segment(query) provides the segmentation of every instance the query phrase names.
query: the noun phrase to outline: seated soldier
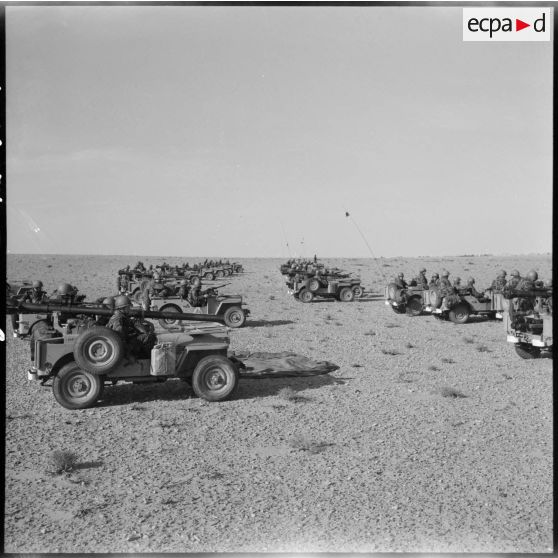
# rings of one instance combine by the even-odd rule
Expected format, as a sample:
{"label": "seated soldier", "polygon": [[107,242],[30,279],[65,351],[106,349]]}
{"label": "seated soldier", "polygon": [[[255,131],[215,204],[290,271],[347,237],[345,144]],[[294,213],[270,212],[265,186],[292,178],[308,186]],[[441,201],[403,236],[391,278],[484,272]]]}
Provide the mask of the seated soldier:
{"label": "seated soldier", "polygon": [[188,283],[185,279],[180,282],[179,288],[177,294],[182,300],[186,300],[188,295],[189,288]]}
{"label": "seated soldier", "polygon": [[493,292],[497,293],[501,293],[506,285],[507,282],[506,277],[507,274],[505,270],[501,270],[493,281],[490,288]]}
{"label": "seated soldier", "polygon": [[201,281],[197,276],[194,281],[193,285],[188,294],[188,302],[194,307],[199,307],[203,306],[205,302],[205,298],[201,292]]}
{"label": "seated soldier", "polygon": [[453,282],[453,287],[456,289],[460,289],[461,287],[461,279],[460,277],[456,277]]}
{"label": "seated soldier", "polygon": [[115,309],[114,313],[110,318],[106,327],[119,333],[123,340],[126,348],[127,356],[132,356],[138,358],[150,358],[150,351],[155,345],[157,341],[156,337],[151,328],[148,324],[144,324],[139,320],[131,318],[127,313],[131,307],[131,303],[128,297],[123,294],[115,298],[114,305]]}
{"label": "seated soldier", "polygon": [[426,270],[425,268],[421,268],[418,275],[415,279],[416,285],[425,288],[429,287],[428,286],[428,281],[426,277]]}
{"label": "seated soldier", "polygon": [[469,277],[466,288],[469,294],[473,296],[479,300],[484,298],[484,294],[476,290],[475,284],[475,280],[473,277]]}
{"label": "seated soldier", "polygon": [[403,273],[399,273],[395,283],[398,287],[404,289],[408,287],[407,283],[404,279],[404,275]]}
{"label": "seated soldier", "polygon": [[430,282],[428,285],[429,289],[434,289],[438,287],[440,283],[439,275],[438,273],[434,273],[431,278]]}

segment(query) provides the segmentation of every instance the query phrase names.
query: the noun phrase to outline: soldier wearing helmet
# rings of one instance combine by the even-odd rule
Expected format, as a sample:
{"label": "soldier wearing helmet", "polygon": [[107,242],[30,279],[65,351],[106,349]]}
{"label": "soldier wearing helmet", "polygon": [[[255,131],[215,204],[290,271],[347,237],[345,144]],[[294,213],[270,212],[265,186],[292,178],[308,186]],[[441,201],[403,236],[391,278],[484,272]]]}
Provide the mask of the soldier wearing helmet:
{"label": "soldier wearing helmet", "polygon": [[522,279],[518,270],[514,270],[510,273],[511,277],[507,285],[508,289],[515,289]]}
{"label": "soldier wearing helmet", "polygon": [[428,281],[426,277],[426,270],[423,266],[423,268],[421,268],[416,278],[415,279],[416,284],[420,287],[427,288],[428,286]]}
{"label": "soldier wearing helmet", "polygon": [[453,286],[456,290],[457,289],[461,288],[461,279],[460,277],[456,277],[453,282]]}
{"label": "soldier wearing helmet", "polygon": [[179,288],[177,293],[179,297],[183,300],[186,300],[187,298],[188,293],[189,289],[188,283],[184,278],[180,283]]}
{"label": "soldier wearing helmet", "polygon": [[130,299],[124,295],[120,295],[114,298],[114,307],[115,309],[106,326],[120,334],[125,344],[127,355],[142,358],[149,358],[151,350],[157,341],[156,337],[147,324],[144,325],[141,321],[131,318],[128,314],[131,304]]}
{"label": "soldier wearing helmet", "polygon": [[194,280],[192,287],[188,293],[187,298],[188,302],[194,307],[198,307],[203,306],[204,298],[201,292],[201,282],[198,276]]}
{"label": "soldier wearing helmet", "polygon": [[452,287],[449,278],[450,273],[446,270],[443,270],[441,278],[439,284],[440,290],[441,288],[442,293],[446,292],[450,292],[452,291]]}
{"label": "soldier wearing helmet", "polygon": [[431,289],[436,288],[438,287],[440,283],[439,274],[437,273],[433,273],[430,282],[428,286]]}
{"label": "soldier wearing helmet", "polygon": [[406,289],[408,286],[407,282],[404,279],[404,275],[403,273],[399,273],[395,282],[395,283],[398,287],[402,289]]}
{"label": "soldier wearing helmet", "polygon": [[531,269],[526,275],[525,277],[521,279],[516,288],[518,290],[522,291],[526,291],[533,290],[536,286],[538,279],[538,274],[535,270]]}
{"label": "soldier wearing helmet", "polygon": [[61,283],[58,287],[50,297],[50,301],[66,304],[73,302],[78,290],[77,288],[68,283]]}
{"label": "soldier wearing helmet", "polygon": [[501,270],[493,281],[490,288],[493,292],[497,293],[501,293],[505,287],[507,283],[506,276],[507,275],[505,270]]}
{"label": "soldier wearing helmet", "polygon": [[35,280],[32,285],[32,289],[26,292],[22,300],[24,302],[29,302],[33,304],[40,304],[46,300],[47,294],[43,289],[43,283],[39,280]]}

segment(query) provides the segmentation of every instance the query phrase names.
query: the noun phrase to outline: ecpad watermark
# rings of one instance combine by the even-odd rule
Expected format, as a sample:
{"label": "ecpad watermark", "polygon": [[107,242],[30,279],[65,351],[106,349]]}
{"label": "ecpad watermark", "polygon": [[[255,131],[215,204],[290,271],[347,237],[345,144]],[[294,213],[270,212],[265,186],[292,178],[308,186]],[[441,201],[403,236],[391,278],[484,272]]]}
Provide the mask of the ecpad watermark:
{"label": "ecpad watermark", "polygon": [[552,21],[552,8],[538,8],[493,7],[489,8],[463,8],[463,41],[550,41]]}

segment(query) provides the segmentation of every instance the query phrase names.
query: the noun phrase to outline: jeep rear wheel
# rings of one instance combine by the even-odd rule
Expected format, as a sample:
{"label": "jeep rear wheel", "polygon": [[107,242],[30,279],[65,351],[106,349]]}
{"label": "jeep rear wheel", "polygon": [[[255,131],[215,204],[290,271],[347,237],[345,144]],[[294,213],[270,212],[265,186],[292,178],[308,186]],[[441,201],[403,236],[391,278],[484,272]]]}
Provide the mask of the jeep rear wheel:
{"label": "jeep rear wheel", "polygon": [[420,297],[415,297],[410,298],[407,302],[406,307],[406,313],[411,316],[419,316],[422,312],[422,302]]}
{"label": "jeep rear wheel", "polygon": [[299,292],[298,296],[299,300],[304,303],[308,303],[312,301],[314,297],[314,294],[310,291],[305,288],[304,288]]}
{"label": "jeep rear wheel", "polygon": [[470,315],[470,310],[467,304],[460,303],[455,306],[449,311],[449,320],[455,323],[462,324],[466,323],[469,319]]}
{"label": "jeep rear wheel", "polygon": [[242,309],[238,307],[231,307],[226,310],[224,314],[224,318],[225,324],[229,327],[233,328],[237,328],[242,327],[245,323],[246,317]]}
{"label": "jeep rear wheel", "polygon": [[192,387],[197,396],[210,401],[221,401],[231,396],[237,388],[238,384],[238,371],[236,367],[229,359],[221,355],[210,355],[201,359],[194,370],[191,381]]}
{"label": "jeep rear wheel", "polygon": [[222,270],[218,270],[215,275],[218,278],[223,278],[225,275],[224,271]]}
{"label": "jeep rear wheel", "polygon": [[80,368],[76,362],[71,362],[62,367],[54,378],[53,383],[53,394],[57,402],[62,406],[71,410],[88,408],[94,405],[102,393],[104,383],[102,377],[88,372]]}
{"label": "jeep rear wheel", "polygon": [[[174,327],[181,325],[181,320],[175,319],[159,319],[158,321],[159,325],[165,329],[171,329]],[[173,304],[168,306],[164,306],[158,311],[165,312],[180,313],[181,309]]]}
{"label": "jeep rear wheel", "polygon": [[531,345],[526,343],[519,343],[515,345],[515,349],[518,356],[519,356],[523,359],[532,359],[539,358],[541,353],[540,348]]}
{"label": "jeep rear wheel", "polygon": [[203,277],[205,277],[203,278],[210,281],[214,280],[214,274],[211,272],[206,272]]}
{"label": "jeep rear wheel", "polygon": [[340,301],[345,302],[350,302],[354,300],[354,294],[350,287],[345,287],[340,290],[340,291],[338,296]]}

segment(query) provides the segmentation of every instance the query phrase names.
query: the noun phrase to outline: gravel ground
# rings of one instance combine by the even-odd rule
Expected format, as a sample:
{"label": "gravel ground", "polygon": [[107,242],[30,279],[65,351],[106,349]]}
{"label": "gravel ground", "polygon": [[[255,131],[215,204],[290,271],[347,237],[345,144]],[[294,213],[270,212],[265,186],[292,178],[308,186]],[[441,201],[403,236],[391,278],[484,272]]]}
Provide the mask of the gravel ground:
{"label": "gravel ground", "polygon": [[[341,368],[327,375],[296,378],[241,379],[238,395],[231,401],[210,404],[194,397],[186,384],[178,381],[149,385],[122,384],[106,389],[103,400],[94,409],[68,411],[56,404],[50,388],[27,382],[28,343],[7,336],[7,353],[5,551],[14,553],[81,552],[319,552],[551,552],[552,544],[552,360],[521,361],[507,342],[501,322],[478,320],[460,326],[427,316],[411,318],[393,313],[379,296],[385,283],[381,273],[414,275],[423,263],[430,273],[446,268],[465,279],[472,274],[485,287],[500,268],[525,271],[534,266],[546,279],[552,264],[549,256],[472,257],[328,261],[332,264],[359,273],[372,294],[352,303],[320,302],[304,305],[288,297],[277,259],[243,260],[247,271],[222,291],[243,294],[252,313],[246,328],[231,331],[231,349],[238,351],[292,351],[319,360],[329,360]],[[138,257],[8,256],[9,279],[42,279],[49,292],[66,279],[92,298],[112,292],[116,270]],[[76,453],[78,464],[72,474],[52,474],[51,455],[56,449]],[[293,389],[297,397],[285,396],[284,387]],[[148,264],[163,260],[143,257]],[[184,259],[166,258],[171,265]]]}

